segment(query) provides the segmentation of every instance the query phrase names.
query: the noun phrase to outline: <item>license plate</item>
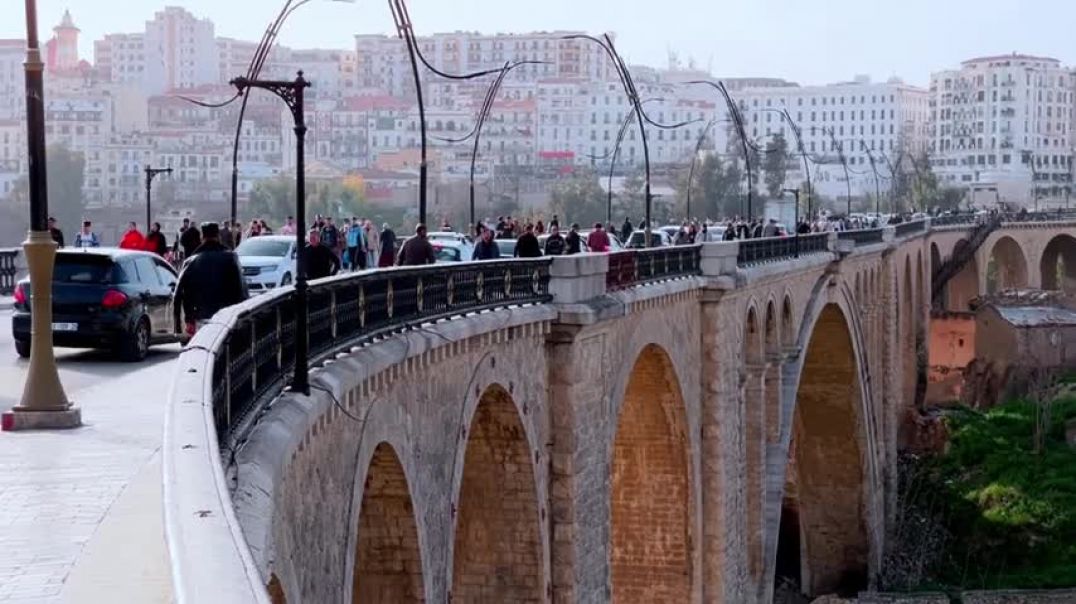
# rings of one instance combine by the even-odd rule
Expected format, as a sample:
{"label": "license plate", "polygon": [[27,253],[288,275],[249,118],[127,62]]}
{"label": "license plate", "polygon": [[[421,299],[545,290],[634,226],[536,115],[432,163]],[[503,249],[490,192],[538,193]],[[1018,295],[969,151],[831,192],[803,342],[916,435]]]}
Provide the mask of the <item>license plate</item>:
{"label": "license plate", "polygon": [[78,323],[53,323],[52,325],[53,331],[62,332],[73,332],[78,331]]}

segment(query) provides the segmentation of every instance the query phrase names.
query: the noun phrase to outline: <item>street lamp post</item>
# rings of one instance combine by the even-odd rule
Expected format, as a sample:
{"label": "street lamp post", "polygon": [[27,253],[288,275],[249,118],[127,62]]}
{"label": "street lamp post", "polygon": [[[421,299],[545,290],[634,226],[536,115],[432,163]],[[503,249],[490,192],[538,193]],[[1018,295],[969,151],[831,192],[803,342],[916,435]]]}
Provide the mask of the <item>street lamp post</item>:
{"label": "street lamp post", "polygon": [[234,79],[231,83],[242,93],[251,88],[260,88],[273,93],[283,100],[292,113],[296,138],[296,246],[295,311],[295,367],[290,387],[293,392],[309,393],[309,349],[307,315],[306,225],[305,180],[305,135],[307,131],[304,113],[304,91],[311,85],[303,76],[303,72],[299,71],[294,81],[274,81],[252,80],[242,77]]}
{"label": "street lamp post", "polygon": [[155,177],[162,174],[172,174],[173,168],[153,168],[147,165],[145,168],[146,182],[146,232],[149,233],[151,229],[151,225],[152,183]]}
{"label": "street lamp post", "polygon": [[74,428],[81,425],[81,411],[69,402],[59,379],[52,341],[52,281],[56,248],[47,226],[48,205],[47,190],[43,69],[37,33],[36,0],[26,0],[27,52],[25,71],[30,202],[30,229],[23,247],[28,263],[31,287],[31,352],[27,377],[19,405],[3,415],[0,425],[4,430]]}
{"label": "street lamp post", "polygon": [[793,189],[784,189],[783,194],[793,194],[795,199],[795,223],[794,228],[795,232],[794,255],[798,258],[800,254],[800,239],[799,226],[800,220],[799,216],[800,196],[800,190],[797,188]]}
{"label": "street lamp post", "polygon": [[749,145],[743,121],[743,117],[737,104],[732,98],[723,82],[714,82],[707,80],[686,81],[686,85],[706,85],[712,87],[720,93],[725,101],[729,115],[738,133],[744,157],[745,168],[747,179],[746,211],[748,220],[753,219],[753,189],[754,185],[752,173]]}

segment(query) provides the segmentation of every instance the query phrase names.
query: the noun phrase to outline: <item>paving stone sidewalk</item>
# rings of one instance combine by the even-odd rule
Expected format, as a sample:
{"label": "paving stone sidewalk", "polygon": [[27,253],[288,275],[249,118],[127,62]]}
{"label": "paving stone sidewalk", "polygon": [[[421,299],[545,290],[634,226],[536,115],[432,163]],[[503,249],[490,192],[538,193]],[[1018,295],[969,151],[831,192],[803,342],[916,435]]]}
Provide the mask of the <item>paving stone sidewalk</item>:
{"label": "paving stone sidewalk", "polygon": [[[160,517],[159,463],[164,407],[174,365],[171,361],[140,369],[132,365],[132,373],[68,395],[82,408],[84,428],[63,432],[0,433],[0,603],[9,604],[62,602],[168,601],[168,568]],[[145,588],[136,599],[95,591],[92,587],[114,585],[124,581],[142,583]],[[134,577],[120,560],[140,550],[142,567]],[[68,578],[94,576],[92,581],[82,580],[73,594]],[[143,543],[129,541],[132,535],[140,536]],[[92,573],[78,572],[82,567],[95,569]],[[116,564],[107,563],[114,556]]]}

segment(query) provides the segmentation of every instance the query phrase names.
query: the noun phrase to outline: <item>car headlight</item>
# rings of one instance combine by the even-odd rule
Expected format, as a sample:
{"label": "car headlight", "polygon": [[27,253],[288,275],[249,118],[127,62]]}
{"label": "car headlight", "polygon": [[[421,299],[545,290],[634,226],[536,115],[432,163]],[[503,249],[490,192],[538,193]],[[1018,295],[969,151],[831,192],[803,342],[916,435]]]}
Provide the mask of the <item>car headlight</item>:
{"label": "car headlight", "polygon": [[280,269],[279,268],[278,266],[269,266],[265,267],[262,267],[261,272],[263,274],[271,274],[276,272]]}

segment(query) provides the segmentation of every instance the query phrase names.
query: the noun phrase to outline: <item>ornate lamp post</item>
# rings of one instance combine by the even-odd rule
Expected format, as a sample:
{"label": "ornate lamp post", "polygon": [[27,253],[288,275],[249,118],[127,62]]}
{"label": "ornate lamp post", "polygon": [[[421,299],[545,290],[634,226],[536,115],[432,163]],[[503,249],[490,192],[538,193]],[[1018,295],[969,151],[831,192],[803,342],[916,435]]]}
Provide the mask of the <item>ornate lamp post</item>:
{"label": "ornate lamp post", "polygon": [[26,0],[27,40],[27,58],[25,64],[30,202],[30,231],[23,245],[30,271],[32,318],[31,352],[27,379],[19,405],[2,416],[3,430],[76,428],[81,425],[81,411],[69,402],[59,379],[52,341],[52,281],[56,248],[47,226],[48,214],[43,69],[38,38],[35,0]]}
{"label": "ornate lamp post", "polygon": [[152,183],[155,177],[162,174],[172,174],[173,168],[153,168],[147,165],[144,169],[146,177],[146,230],[147,234],[150,232],[152,223],[152,214],[151,210],[152,196]]}
{"label": "ornate lamp post", "polygon": [[311,84],[303,78],[303,72],[299,71],[294,81],[274,81],[252,80],[242,76],[231,81],[241,94],[252,88],[260,88],[273,93],[283,100],[292,113],[296,138],[296,248],[295,311],[295,366],[291,386],[291,391],[309,394],[309,349],[307,315],[307,269],[306,265],[305,166],[305,135],[307,131],[304,114],[304,91]]}

